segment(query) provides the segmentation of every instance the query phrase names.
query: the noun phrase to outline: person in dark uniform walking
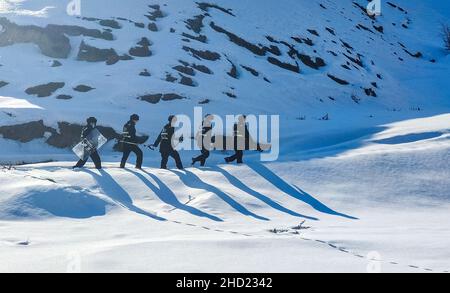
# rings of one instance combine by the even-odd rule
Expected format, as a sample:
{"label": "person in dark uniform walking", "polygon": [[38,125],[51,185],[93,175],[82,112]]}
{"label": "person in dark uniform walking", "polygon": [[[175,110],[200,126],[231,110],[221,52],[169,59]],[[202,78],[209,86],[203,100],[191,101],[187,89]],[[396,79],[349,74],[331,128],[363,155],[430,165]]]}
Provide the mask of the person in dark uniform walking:
{"label": "person in dark uniform walking", "polygon": [[[251,138],[246,121],[247,117],[245,115],[241,115],[238,119],[238,123],[234,125],[233,133],[234,145],[235,154],[229,157],[225,158],[226,163],[230,163],[235,161],[239,164],[242,164],[243,162],[244,151],[255,147],[250,145]],[[262,152],[263,151],[259,143],[256,143],[256,151]]]}
{"label": "person in dark uniform walking", "polygon": [[[82,129],[81,138],[82,142],[85,138],[87,138],[90,133],[95,129],[97,128],[97,120],[95,117],[91,117],[87,119],[87,125]],[[94,163],[96,169],[102,169],[101,160],[97,150],[95,150],[95,151],[91,153],[90,157]],[[74,169],[79,168],[83,168],[85,165],[88,159],[84,160],[80,159],[77,163],[73,168]]]}
{"label": "person in dark uniform walking", "polygon": [[201,149],[201,155],[200,155],[196,157],[192,158],[192,166],[194,166],[198,161],[202,167],[205,166],[206,162],[210,155],[212,139],[212,122],[214,118],[214,116],[210,114],[208,114],[203,121],[202,126],[202,128],[197,135],[196,139],[198,144]]}
{"label": "person in dark uniform walking", "polygon": [[[171,157],[175,160],[177,168],[181,170],[184,169],[181,160],[179,153],[175,150],[173,141],[174,137],[175,129],[173,126],[177,120],[176,116],[172,115],[168,119],[168,124],[165,125],[153,145],[154,148],[160,147],[161,159],[161,169],[167,169],[167,165],[169,157]],[[180,143],[183,139],[182,137],[179,139]]]}
{"label": "person in dark uniform walking", "polygon": [[139,121],[140,117],[136,114],[133,114],[128,122],[124,125],[123,132],[123,156],[121,161],[120,168],[124,168],[131,152],[133,152],[136,156],[136,168],[141,170],[143,159],[143,153],[139,146],[141,142],[141,138],[136,135],[136,125]]}

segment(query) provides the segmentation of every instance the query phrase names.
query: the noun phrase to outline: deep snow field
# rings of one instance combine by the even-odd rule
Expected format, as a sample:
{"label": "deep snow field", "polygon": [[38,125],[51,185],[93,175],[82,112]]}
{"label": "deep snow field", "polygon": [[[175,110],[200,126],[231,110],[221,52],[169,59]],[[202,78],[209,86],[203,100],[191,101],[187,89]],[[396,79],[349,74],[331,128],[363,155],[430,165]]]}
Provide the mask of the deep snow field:
{"label": "deep snow field", "polygon": [[[131,167],[125,170],[117,169],[117,163],[107,163],[104,171],[90,170],[70,171],[70,163],[53,163],[21,166],[0,172],[0,180],[3,193],[0,202],[0,243],[1,271],[64,272],[123,272],[127,271],[166,272],[308,272],[443,272],[449,269],[449,185],[450,115],[387,124],[385,130],[375,135],[362,136],[316,152],[308,158],[269,164],[260,164],[253,161],[243,166],[219,165],[203,169],[189,168],[185,171],[163,171],[152,168],[136,171]],[[305,220],[305,230],[292,229]],[[223,156],[215,153],[216,160]]]}
{"label": "deep snow field", "polygon": [[[10,43],[0,26],[0,165],[0,217],[0,272],[412,272],[449,272],[450,265],[450,55],[444,51],[439,30],[440,23],[450,22],[450,2],[437,0],[383,2],[383,15],[371,20],[357,4],[366,5],[368,1],[304,0],[262,1],[214,0],[198,3],[191,0],[133,0],[133,5],[121,0],[82,0],[81,17],[68,16],[63,0],[0,0],[0,24],[3,18],[23,28],[32,24],[42,29],[49,24],[79,26],[93,31],[67,36],[70,47],[67,56],[57,58],[34,43]],[[113,151],[113,139],[100,151],[105,169],[97,171],[89,161],[85,170],[71,171],[76,158],[67,145],[63,125],[81,125],[88,116],[97,116],[100,124],[119,133],[131,113],[142,115],[137,130],[154,140],[169,114],[193,115],[194,106],[203,106],[203,112],[221,115],[245,113],[259,115],[280,115],[280,158],[273,162],[260,162],[259,154],[248,152],[243,166],[224,165],[224,152],[214,152],[205,168],[188,168],[184,171],[155,169],[159,164],[159,153],[144,148],[144,170],[134,170],[132,155],[126,170],[118,169],[121,153]],[[87,62],[79,59],[82,43],[101,49],[114,49],[118,56],[133,55],[130,60]],[[51,82],[65,83],[59,90],[41,97],[29,93],[28,89]],[[145,38],[150,41],[151,56],[136,57],[129,50]],[[185,167],[196,152],[181,151]],[[95,31],[114,36],[111,40],[88,35]],[[45,131],[22,126],[36,121]],[[102,20],[117,21],[118,27],[101,25]],[[154,98],[159,95],[176,94],[180,99]],[[74,90],[81,85],[92,87],[86,91]],[[146,69],[149,76],[140,75]]]}

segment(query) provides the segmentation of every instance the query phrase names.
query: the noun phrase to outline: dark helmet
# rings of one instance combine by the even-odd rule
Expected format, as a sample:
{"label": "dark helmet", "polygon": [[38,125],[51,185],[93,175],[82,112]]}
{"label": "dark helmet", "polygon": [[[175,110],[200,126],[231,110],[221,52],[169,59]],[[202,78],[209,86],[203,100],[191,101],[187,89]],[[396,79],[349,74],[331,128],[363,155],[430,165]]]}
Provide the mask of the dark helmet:
{"label": "dark helmet", "polygon": [[140,119],[139,115],[135,114],[134,114],[130,116],[130,120],[135,121],[133,120],[138,121],[140,120]]}
{"label": "dark helmet", "polygon": [[168,117],[168,121],[171,122],[172,122],[173,118],[177,117],[175,115],[171,115]]}
{"label": "dark helmet", "polygon": [[94,117],[90,117],[86,120],[88,124],[92,124],[92,123],[96,124],[97,123],[97,119]]}

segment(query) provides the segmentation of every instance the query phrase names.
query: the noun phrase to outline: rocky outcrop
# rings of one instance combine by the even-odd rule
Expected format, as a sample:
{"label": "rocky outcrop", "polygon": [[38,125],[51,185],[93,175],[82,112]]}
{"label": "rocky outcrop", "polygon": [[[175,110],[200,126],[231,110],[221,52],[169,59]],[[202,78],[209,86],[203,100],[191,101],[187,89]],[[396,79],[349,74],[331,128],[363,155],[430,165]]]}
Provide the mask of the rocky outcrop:
{"label": "rocky outcrop", "polygon": [[108,40],[113,40],[114,38],[111,32],[107,31],[102,31],[94,29],[88,29],[80,26],[60,25],[51,24],[45,27],[41,27],[33,25],[18,25],[8,20],[7,18],[1,17],[0,20],[0,24],[3,28],[3,32],[0,35],[0,46],[9,46],[18,43],[33,43],[37,45],[43,54],[51,58],[66,59],[69,55],[71,51],[70,39],[66,36],[83,36]]}
{"label": "rocky outcrop", "polygon": [[351,84],[347,81],[339,78],[331,74],[327,74],[328,77],[337,83],[341,85],[348,85]]}
{"label": "rocky outcrop", "polygon": [[79,50],[77,57],[77,60],[81,61],[94,62],[104,62],[109,60],[113,60],[115,59],[120,60],[120,58],[114,49],[110,48],[111,49],[100,49],[89,45],[82,41]]}
{"label": "rocky outcrop", "polygon": [[208,50],[203,51],[201,50],[197,50],[190,47],[184,46],[183,49],[184,51],[189,52],[197,59],[201,60],[202,59],[210,61],[216,61],[221,59],[221,55],[219,53],[210,51]]}
{"label": "rocky outcrop", "polygon": [[202,10],[206,12],[207,12],[211,9],[215,9],[223,12],[229,15],[234,16],[235,16],[232,11],[232,9],[227,9],[216,4],[201,2],[202,3],[197,3],[198,7]]}
{"label": "rocky outcrop", "polygon": [[35,139],[43,138],[47,132],[53,134],[56,132],[54,129],[45,126],[42,120],[38,121],[32,122],[10,126],[0,126],[0,133],[4,139],[8,139],[21,142],[22,143],[26,143],[31,141]]}
{"label": "rocky outcrop", "polygon": [[[2,135],[4,139],[14,140],[23,143],[27,143],[37,139],[47,138],[46,143],[57,148],[68,148],[72,147],[80,141],[80,136],[83,126],[66,122],[58,122],[58,129],[53,128],[45,125],[42,120],[27,123],[0,127],[0,135]],[[119,138],[120,136],[113,128],[109,127],[98,126],[98,128],[103,135],[109,140]]]}
{"label": "rocky outcrop", "polygon": [[213,22],[210,23],[211,28],[215,30],[217,32],[222,33],[228,36],[229,40],[239,46],[244,48],[248,50],[254,54],[260,56],[264,56],[269,52],[280,57],[281,53],[278,47],[273,45],[269,47],[264,46],[256,45],[242,38],[231,32],[230,32],[223,28],[217,25]]}
{"label": "rocky outcrop", "polygon": [[44,84],[28,88],[25,92],[29,95],[35,95],[38,97],[46,97],[50,96],[59,89],[63,88],[66,84],[63,82],[52,82],[50,83]]}
{"label": "rocky outcrop", "polygon": [[0,47],[13,45],[17,43],[32,43],[36,44],[44,55],[53,58],[67,58],[71,50],[70,41],[64,34],[54,33],[49,29],[31,25],[24,26],[20,26],[11,22],[5,18],[0,18],[0,24],[3,28],[3,32],[0,36]]}
{"label": "rocky outcrop", "polygon": [[186,99],[186,98],[174,93],[170,93],[168,94],[151,94],[145,95],[138,97],[138,99],[144,101],[148,102],[152,104],[156,104],[160,102],[161,100],[164,101],[168,101],[177,100]]}
{"label": "rocky outcrop", "polygon": [[63,95],[58,95],[56,98],[56,99],[61,100],[69,100],[73,98],[72,96],[68,95],[67,95],[61,94]]}
{"label": "rocky outcrop", "polygon": [[138,45],[134,47],[129,50],[129,54],[132,56],[139,57],[148,57],[152,55],[152,54],[149,47],[150,47],[151,43],[150,42],[147,38],[143,37],[137,44]]}
{"label": "rocky outcrop", "polygon": [[298,64],[297,61],[295,65],[288,63],[283,62],[273,57],[268,57],[268,62],[274,65],[284,69],[287,70],[297,73],[300,73],[300,69]]}
{"label": "rocky outcrop", "polygon": [[85,93],[93,90],[95,89],[91,87],[86,85],[79,85],[73,88],[74,91]]}

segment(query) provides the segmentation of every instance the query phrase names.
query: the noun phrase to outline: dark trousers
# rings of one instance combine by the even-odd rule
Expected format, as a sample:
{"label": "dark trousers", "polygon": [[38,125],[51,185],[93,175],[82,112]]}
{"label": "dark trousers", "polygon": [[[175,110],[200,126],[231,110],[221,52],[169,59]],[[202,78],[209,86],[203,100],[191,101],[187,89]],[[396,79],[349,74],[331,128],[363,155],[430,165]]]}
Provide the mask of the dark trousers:
{"label": "dark trousers", "polygon": [[[99,169],[101,169],[102,168],[101,161],[100,157],[97,151],[94,151],[90,156],[90,157],[94,163],[96,168]],[[79,160],[75,166],[73,167],[76,168],[80,168],[84,167],[87,161],[87,159],[85,160]]]}
{"label": "dark trousers", "polygon": [[234,161],[237,161],[238,164],[242,164],[243,163],[243,159],[244,151],[242,150],[236,150],[234,155],[229,157],[225,158],[226,162],[230,163]]}
{"label": "dark trousers", "polygon": [[200,155],[197,157],[193,158],[193,164],[197,163],[195,162],[200,162],[201,164],[201,166],[205,166],[206,162],[210,155],[210,151],[204,148],[201,151],[201,155]]}
{"label": "dark trousers", "polygon": [[175,150],[169,150],[167,151],[161,151],[161,158],[162,156],[161,165],[161,169],[167,169],[167,165],[169,157],[171,157],[175,160],[177,168],[181,170],[184,169],[181,160],[179,153]]}
{"label": "dark trousers", "polygon": [[125,166],[131,152],[133,152],[136,156],[136,168],[142,168],[143,158],[143,153],[141,149],[136,145],[127,144],[125,143],[124,145],[123,156],[122,158],[120,167],[123,168],[125,168]]}

